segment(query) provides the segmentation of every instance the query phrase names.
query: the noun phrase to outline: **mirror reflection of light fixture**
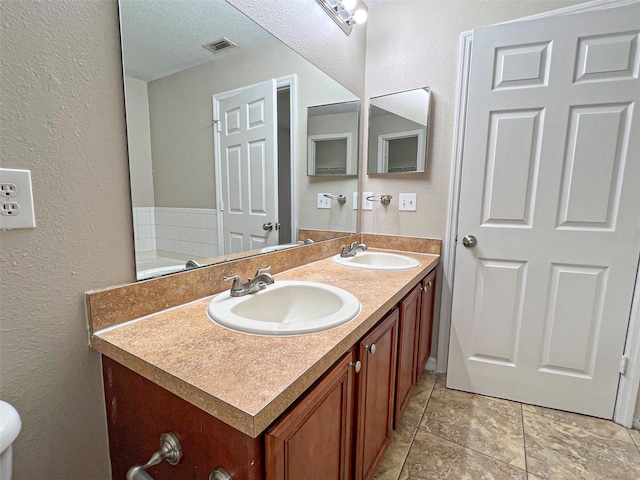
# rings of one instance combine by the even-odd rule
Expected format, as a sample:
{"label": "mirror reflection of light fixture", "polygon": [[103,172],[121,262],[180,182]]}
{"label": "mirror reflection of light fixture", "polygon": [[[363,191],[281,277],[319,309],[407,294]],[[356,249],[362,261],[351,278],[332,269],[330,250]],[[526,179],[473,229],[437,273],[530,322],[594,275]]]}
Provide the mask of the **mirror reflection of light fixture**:
{"label": "mirror reflection of light fixture", "polygon": [[350,35],[354,24],[361,24],[366,22],[368,14],[366,9],[362,8],[359,8],[354,11],[359,0],[316,0],[316,2],[322,6],[325,11],[347,35]]}

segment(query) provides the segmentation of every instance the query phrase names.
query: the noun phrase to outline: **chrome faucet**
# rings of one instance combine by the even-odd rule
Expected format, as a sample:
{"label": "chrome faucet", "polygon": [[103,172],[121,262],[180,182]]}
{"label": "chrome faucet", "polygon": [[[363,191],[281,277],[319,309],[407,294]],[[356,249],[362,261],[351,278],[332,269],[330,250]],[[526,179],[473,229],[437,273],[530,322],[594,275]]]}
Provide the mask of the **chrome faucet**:
{"label": "chrome faucet", "polygon": [[202,265],[196,261],[192,259],[191,259],[187,261],[185,266],[185,270],[188,270],[201,267]]}
{"label": "chrome faucet", "polygon": [[275,282],[273,276],[265,272],[272,267],[268,266],[259,269],[256,273],[254,278],[248,278],[247,282],[243,283],[241,278],[239,275],[227,276],[223,277],[224,281],[234,280],[230,291],[230,296],[235,297],[239,297],[257,292],[264,289],[269,285]]}
{"label": "chrome faucet", "polygon": [[350,246],[344,245],[342,246],[342,250],[340,256],[343,257],[351,257],[356,255],[356,250],[359,249],[366,251],[368,247],[364,244],[358,244],[354,240],[354,242],[349,245]]}

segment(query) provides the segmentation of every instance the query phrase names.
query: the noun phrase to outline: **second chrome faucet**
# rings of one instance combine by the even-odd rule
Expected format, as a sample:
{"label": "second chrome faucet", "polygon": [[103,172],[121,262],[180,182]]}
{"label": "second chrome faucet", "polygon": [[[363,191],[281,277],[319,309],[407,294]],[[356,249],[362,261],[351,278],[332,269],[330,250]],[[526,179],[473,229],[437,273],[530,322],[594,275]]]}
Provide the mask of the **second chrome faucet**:
{"label": "second chrome faucet", "polygon": [[274,283],[275,281],[272,275],[266,272],[272,267],[268,266],[259,269],[256,273],[254,278],[249,278],[245,284],[239,275],[227,276],[224,277],[224,281],[234,280],[230,291],[230,296],[235,297],[239,297],[257,292],[264,289],[269,285]]}
{"label": "second chrome faucet", "polygon": [[354,240],[354,242],[349,245],[350,246],[344,245],[343,244],[342,249],[340,255],[342,257],[350,257],[355,256],[357,248],[362,250],[365,251],[367,250],[367,246],[364,244],[358,244]]}

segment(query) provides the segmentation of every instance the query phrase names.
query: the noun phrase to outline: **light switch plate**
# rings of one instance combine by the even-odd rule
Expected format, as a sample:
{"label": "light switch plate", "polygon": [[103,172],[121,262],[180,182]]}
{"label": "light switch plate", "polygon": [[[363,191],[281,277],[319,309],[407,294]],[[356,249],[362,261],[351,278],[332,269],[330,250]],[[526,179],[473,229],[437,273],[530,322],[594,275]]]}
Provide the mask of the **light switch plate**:
{"label": "light switch plate", "polygon": [[317,208],[320,209],[330,209],[331,207],[330,200],[331,202],[330,198],[326,197],[325,198],[325,193],[318,193],[317,202]]}
{"label": "light switch plate", "polygon": [[24,170],[0,168],[0,182],[2,194],[0,198],[0,230],[4,230],[30,228],[35,228],[35,222],[34,205],[32,192],[31,173],[29,170]]}
{"label": "light switch plate", "polygon": [[399,211],[416,211],[416,207],[417,197],[416,193],[399,193]]}
{"label": "light switch plate", "polygon": [[367,198],[373,195],[373,192],[363,192],[362,201],[362,210],[373,210],[373,202],[369,200],[367,200]]}

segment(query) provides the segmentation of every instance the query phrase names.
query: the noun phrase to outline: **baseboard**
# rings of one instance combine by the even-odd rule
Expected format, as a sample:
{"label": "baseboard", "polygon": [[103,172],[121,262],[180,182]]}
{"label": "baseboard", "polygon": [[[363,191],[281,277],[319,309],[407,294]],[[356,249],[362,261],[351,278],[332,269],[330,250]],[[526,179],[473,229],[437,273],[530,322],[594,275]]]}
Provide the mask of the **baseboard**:
{"label": "baseboard", "polygon": [[640,430],[640,416],[633,418],[632,427],[633,429]]}
{"label": "baseboard", "polygon": [[432,356],[428,359],[425,369],[428,370],[435,371],[436,367],[436,358]]}

